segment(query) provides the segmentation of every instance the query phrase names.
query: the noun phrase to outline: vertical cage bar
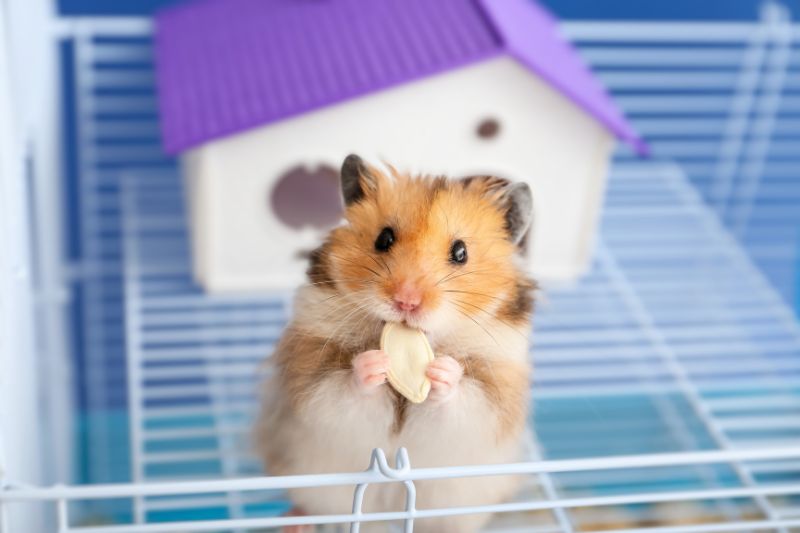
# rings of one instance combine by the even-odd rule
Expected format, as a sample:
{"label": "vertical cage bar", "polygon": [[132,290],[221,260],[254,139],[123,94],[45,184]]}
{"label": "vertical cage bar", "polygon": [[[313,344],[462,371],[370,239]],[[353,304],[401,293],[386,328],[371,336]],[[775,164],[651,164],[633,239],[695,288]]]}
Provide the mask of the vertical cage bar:
{"label": "vertical cage bar", "polygon": [[745,137],[748,130],[761,74],[761,69],[767,53],[767,35],[768,29],[765,24],[760,24],[753,33],[748,42],[746,51],[741,67],[723,136],[713,177],[710,201],[724,221],[734,186],[734,181],[739,167],[742,149],[745,143]]}
{"label": "vertical cage bar", "polygon": [[58,533],[68,533],[70,528],[69,524],[69,520],[68,505],[67,500],[63,498],[59,498],[57,501],[57,517]]}
{"label": "vertical cage bar", "polygon": [[[562,507],[555,507],[552,511],[563,533],[574,533],[574,528],[570,518],[566,510]],[[548,499],[552,501],[558,501],[559,497],[557,493],[551,476],[547,473],[543,473],[538,476],[541,484]]]}
{"label": "vertical cage bar", "polygon": [[[126,320],[125,324],[128,397],[128,407],[132,477],[134,482],[140,482],[144,478],[142,453],[144,445],[142,433],[142,389],[143,383],[141,373],[140,348],[138,313],[134,311],[139,307],[139,280],[137,240],[133,237],[137,229],[138,221],[134,207],[135,199],[133,180],[123,180],[120,198],[122,215],[121,228],[124,246],[124,303],[126,310]],[[135,523],[145,523],[144,497],[138,496],[133,499]]]}
{"label": "vertical cage bar", "polygon": [[[369,484],[367,483],[357,485],[354,494],[352,513],[357,519],[361,517],[363,513],[362,510],[364,494]],[[351,523],[350,533],[360,533],[360,521],[356,520]]]}
{"label": "vertical cage bar", "polygon": [[413,481],[405,481],[404,484],[406,487],[406,511],[410,516],[404,520],[404,533],[413,533],[414,525],[414,515],[416,510],[415,506],[416,502],[416,489]]}
{"label": "vertical cage bar", "polygon": [[[80,349],[84,351],[86,363],[83,379],[87,388],[87,409],[89,413],[99,405],[109,406],[105,385],[107,381],[103,344],[104,338],[103,328],[96,325],[101,315],[98,303],[102,298],[99,278],[105,274],[99,258],[101,254],[93,237],[100,230],[95,223],[95,214],[98,210],[92,189],[96,186],[95,158],[92,124],[94,111],[91,94],[94,81],[92,70],[93,55],[92,30],[88,23],[78,22],[74,27],[74,107],[76,111],[75,135],[77,139],[79,178],[78,186],[80,201],[79,217],[81,245],[83,249],[82,268],[80,281],[85,297],[80,309],[85,341]],[[89,477],[95,480],[102,476],[110,463],[109,452],[113,447],[110,441],[109,428],[103,426],[99,420],[89,417],[88,431],[92,450],[88,461]]]}
{"label": "vertical cage bar", "polygon": [[752,212],[766,163],[768,159],[776,122],[779,112],[786,78],[790,67],[792,40],[791,16],[788,8],[775,2],[768,2],[763,6],[762,21],[768,28],[768,38],[772,47],[769,53],[756,107],[756,116],[750,129],[751,139],[745,151],[746,163],[742,171],[740,190],[736,207],[732,214],[730,222],[735,233],[740,239],[744,237]]}

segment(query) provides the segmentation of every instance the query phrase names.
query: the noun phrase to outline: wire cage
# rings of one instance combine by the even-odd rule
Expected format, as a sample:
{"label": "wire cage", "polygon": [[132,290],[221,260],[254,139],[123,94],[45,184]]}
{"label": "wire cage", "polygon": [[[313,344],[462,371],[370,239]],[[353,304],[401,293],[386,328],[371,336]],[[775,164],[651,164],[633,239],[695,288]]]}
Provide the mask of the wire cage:
{"label": "wire cage", "polygon": [[[258,366],[274,345],[290,312],[290,293],[209,296],[192,283],[182,187],[176,164],[160,152],[148,19],[57,19],[47,22],[52,59],[38,67],[62,101],[43,106],[43,122],[32,121],[24,145],[0,142],[20,163],[3,169],[3,192],[23,200],[35,230],[9,250],[31,259],[37,321],[29,326],[40,342],[28,347],[45,373],[15,374],[40,390],[37,412],[29,388],[6,389],[2,400],[20,405],[0,421],[0,443],[36,438],[42,445],[28,449],[24,469],[19,455],[0,455],[0,531],[139,532],[248,531],[297,524],[326,524],[358,531],[360,522],[387,521],[398,530],[412,531],[414,518],[497,511],[490,530],[546,533],[607,530],[686,533],[800,529],[800,328],[795,313],[800,158],[796,45],[800,30],[780,4],[769,3],[758,21],[738,23],[565,22],[563,26],[641,132],[650,139],[655,157],[641,162],[621,148],[610,179],[592,272],[570,286],[544,286],[533,323],[533,404],[529,461],[518,464],[416,469],[413,457],[376,450],[360,472],[264,478],[250,448],[249,434],[261,372]],[[414,503],[414,483],[420,480],[522,473],[528,482],[514,501],[492,506],[419,510]],[[355,495],[352,515],[288,517],[285,488],[350,485]],[[407,508],[379,514],[361,512],[360,497],[375,483],[405,484]],[[63,220],[67,260],[53,254],[59,238],[51,230]],[[71,390],[65,370],[78,382],[78,409],[69,409]],[[60,183],[51,195],[34,186],[37,181]],[[0,111],[8,100],[0,83]],[[64,215],[55,221],[47,206]]]}

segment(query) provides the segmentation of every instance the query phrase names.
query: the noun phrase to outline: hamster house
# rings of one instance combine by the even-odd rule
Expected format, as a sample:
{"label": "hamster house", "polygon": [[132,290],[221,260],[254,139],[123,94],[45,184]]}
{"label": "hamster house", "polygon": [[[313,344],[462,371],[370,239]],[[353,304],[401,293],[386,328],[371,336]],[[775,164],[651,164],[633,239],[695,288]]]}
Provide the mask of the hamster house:
{"label": "hamster house", "polygon": [[353,151],[371,161],[384,160],[403,169],[458,176],[489,174],[530,182],[534,195],[536,218],[529,255],[535,275],[545,279],[571,280],[587,268],[615,135],[643,153],[645,146],[565,39],[549,14],[530,0],[480,0],[286,1],[231,0],[192,3],[163,11],[156,22],[156,58],[163,140],[167,152],[181,155],[189,197],[195,278],[208,290],[275,289],[301,282],[304,269],[303,256],[340,217],[341,207],[335,180],[342,157]]}

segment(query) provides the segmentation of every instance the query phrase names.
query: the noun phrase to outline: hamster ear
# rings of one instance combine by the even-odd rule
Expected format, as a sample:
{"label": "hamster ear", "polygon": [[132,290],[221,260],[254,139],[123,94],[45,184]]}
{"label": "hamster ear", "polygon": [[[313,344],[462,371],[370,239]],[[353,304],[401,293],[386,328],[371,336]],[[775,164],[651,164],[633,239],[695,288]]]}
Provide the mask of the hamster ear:
{"label": "hamster ear", "polygon": [[533,202],[531,190],[528,184],[523,182],[518,182],[509,185],[506,189],[503,196],[506,209],[505,215],[506,227],[509,233],[510,240],[516,244],[520,244],[527,232],[531,224],[533,216]]}
{"label": "hamster ear", "polygon": [[341,188],[345,206],[349,206],[365,197],[368,192],[377,190],[377,179],[375,171],[362,160],[358,155],[350,154],[345,159],[341,168]]}
{"label": "hamster ear", "polygon": [[521,182],[512,182],[506,179],[493,176],[473,176],[464,179],[465,186],[468,187],[476,185],[482,188],[484,194],[504,211],[505,224],[510,240],[524,249],[524,244],[523,240],[531,224],[533,216],[533,203],[531,190],[527,183]]}

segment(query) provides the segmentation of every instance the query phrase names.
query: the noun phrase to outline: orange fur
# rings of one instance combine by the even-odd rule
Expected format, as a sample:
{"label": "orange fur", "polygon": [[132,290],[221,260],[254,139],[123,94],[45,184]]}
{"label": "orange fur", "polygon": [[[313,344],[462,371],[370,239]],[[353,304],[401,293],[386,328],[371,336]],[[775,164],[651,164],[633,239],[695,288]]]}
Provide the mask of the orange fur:
{"label": "orange fur", "polygon": [[[517,249],[505,236],[503,214],[492,201],[494,196],[485,183],[475,179],[467,183],[427,177],[417,178],[396,174],[391,178],[373,169],[378,181],[378,190],[367,195],[367,200],[350,207],[345,214],[348,225],[334,230],[329,239],[330,261],[335,272],[334,278],[346,279],[343,285],[352,290],[362,289],[364,280],[377,281],[383,294],[388,298],[402,281],[414,281],[423,291],[423,306],[436,308],[445,293],[450,295],[467,315],[480,314],[479,309],[489,307],[499,298],[504,299],[514,293],[517,281],[526,279],[511,260]],[[385,226],[397,227],[397,241],[389,255],[376,252],[372,246],[376,235]],[[466,243],[470,255],[467,265],[452,265],[447,261],[451,242],[459,238]]]}

